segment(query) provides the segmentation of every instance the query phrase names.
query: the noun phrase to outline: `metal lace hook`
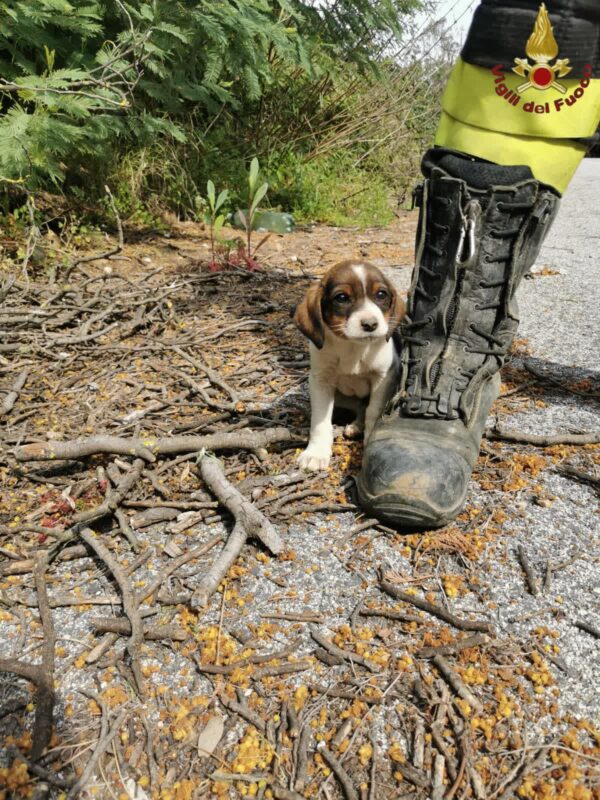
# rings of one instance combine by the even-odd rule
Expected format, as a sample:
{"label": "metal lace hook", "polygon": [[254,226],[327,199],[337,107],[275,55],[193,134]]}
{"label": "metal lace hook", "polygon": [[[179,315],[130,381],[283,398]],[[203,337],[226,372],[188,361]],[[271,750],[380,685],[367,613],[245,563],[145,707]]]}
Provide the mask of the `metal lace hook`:
{"label": "metal lace hook", "polygon": [[[456,262],[459,268],[464,269],[472,266],[476,259],[477,254],[476,241],[476,225],[480,210],[479,204],[474,201],[470,201],[467,206],[465,215],[463,217],[463,224],[461,228],[459,243],[457,250]],[[465,248],[467,252],[465,257],[461,259]]]}

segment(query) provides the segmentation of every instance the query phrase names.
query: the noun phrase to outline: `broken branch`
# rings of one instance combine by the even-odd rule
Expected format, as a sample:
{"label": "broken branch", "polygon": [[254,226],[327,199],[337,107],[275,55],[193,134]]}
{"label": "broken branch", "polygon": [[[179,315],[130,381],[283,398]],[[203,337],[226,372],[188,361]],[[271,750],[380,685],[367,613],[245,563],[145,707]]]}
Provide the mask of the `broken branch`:
{"label": "broken branch", "polygon": [[283,543],[279,535],[269,520],[227,480],[219,462],[216,458],[204,454],[199,462],[199,467],[202,478],[208,487],[225,507],[232,513],[238,523],[242,525],[248,535],[258,538],[275,556],[283,550]]}
{"label": "broken branch", "polygon": [[43,633],[42,665],[43,681],[38,687],[36,698],[36,707],[31,756],[33,761],[39,759],[51,739],[53,723],[54,693],[55,641],[54,627],[47,594],[45,576],[48,565],[49,557],[47,552],[35,556],[34,578]]}
{"label": "broken branch", "polygon": [[235,449],[243,449],[254,450],[278,442],[285,442],[293,440],[293,433],[286,428],[278,427],[258,431],[248,430],[220,432],[201,436],[185,435],[154,439],[150,437],[146,439],[130,439],[107,435],[100,435],[68,441],[35,442],[16,448],[14,456],[20,462],[59,459],[75,459],[102,453],[108,453],[120,455],[134,455],[151,462],[155,461],[157,455],[168,455],[205,450],[211,451]]}
{"label": "broken branch", "polygon": [[199,464],[200,472],[205,483],[234,516],[236,521],[233,529],[224,547],[209,571],[204,577],[191,598],[191,608],[200,608],[205,606],[225,575],[238,557],[248,537],[252,535],[264,543],[276,555],[283,549],[283,542],[269,520],[227,480],[216,458],[203,454]]}

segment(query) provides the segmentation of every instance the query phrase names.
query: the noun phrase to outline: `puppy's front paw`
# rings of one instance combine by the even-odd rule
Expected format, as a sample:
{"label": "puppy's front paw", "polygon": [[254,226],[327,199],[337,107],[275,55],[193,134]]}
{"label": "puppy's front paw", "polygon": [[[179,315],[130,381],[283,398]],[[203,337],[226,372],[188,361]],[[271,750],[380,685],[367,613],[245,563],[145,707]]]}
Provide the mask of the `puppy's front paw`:
{"label": "puppy's front paw", "polygon": [[300,468],[307,471],[320,471],[328,468],[331,456],[331,448],[308,446],[298,457],[297,462]]}
{"label": "puppy's front paw", "polygon": [[344,426],[344,437],[350,439],[356,439],[360,438],[363,433],[364,429],[363,425],[356,420]]}

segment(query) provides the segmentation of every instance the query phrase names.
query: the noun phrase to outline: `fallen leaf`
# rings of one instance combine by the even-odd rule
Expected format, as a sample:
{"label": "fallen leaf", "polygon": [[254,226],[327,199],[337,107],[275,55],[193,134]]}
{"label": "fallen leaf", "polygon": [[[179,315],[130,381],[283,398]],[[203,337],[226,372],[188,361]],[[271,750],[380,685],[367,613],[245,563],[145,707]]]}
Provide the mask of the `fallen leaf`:
{"label": "fallen leaf", "polygon": [[211,717],[204,728],[199,735],[197,747],[199,757],[208,757],[213,753],[222,737],[224,730],[224,718],[220,715],[215,714]]}

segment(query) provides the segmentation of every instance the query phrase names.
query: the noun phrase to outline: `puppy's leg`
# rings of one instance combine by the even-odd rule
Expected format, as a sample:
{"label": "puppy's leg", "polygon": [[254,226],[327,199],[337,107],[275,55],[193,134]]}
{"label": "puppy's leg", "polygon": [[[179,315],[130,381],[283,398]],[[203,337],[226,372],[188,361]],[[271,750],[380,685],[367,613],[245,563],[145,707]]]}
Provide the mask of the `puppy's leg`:
{"label": "puppy's leg", "polygon": [[333,439],[332,415],[334,403],[335,390],[333,386],[321,382],[309,375],[309,385],[311,408],[311,428],[308,446],[298,458],[298,463],[301,468],[312,471],[324,470],[328,467],[331,455]]}
{"label": "puppy's leg", "polygon": [[334,422],[335,420],[335,410],[341,409],[352,412],[356,418],[344,426],[344,437],[351,439],[355,439],[362,436],[364,428],[365,413],[368,400],[368,394],[364,397],[346,395],[339,391],[336,391],[334,401]]}
{"label": "puppy's leg", "polygon": [[374,380],[372,384],[371,393],[368,406],[366,410],[364,429],[364,442],[367,443],[375,424],[381,415],[393,389],[395,374],[391,369],[386,375]]}
{"label": "puppy's leg", "polygon": [[356,401],[353,409],[356,414],[356,418],[344,427],[344,437],[351,439],[357,439],[363,434],[365,422],[366,404],[364,400],[357,398],[352,398]]}

